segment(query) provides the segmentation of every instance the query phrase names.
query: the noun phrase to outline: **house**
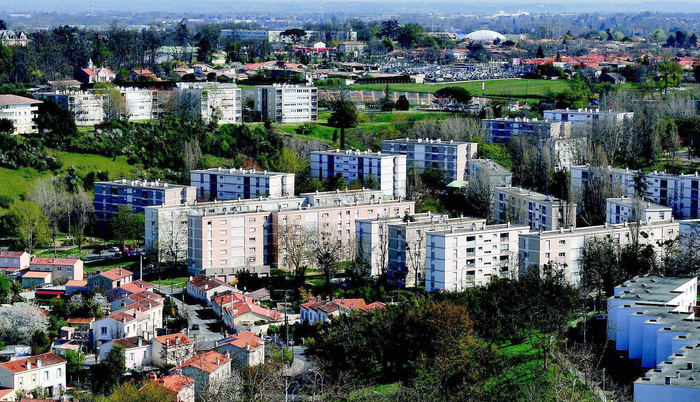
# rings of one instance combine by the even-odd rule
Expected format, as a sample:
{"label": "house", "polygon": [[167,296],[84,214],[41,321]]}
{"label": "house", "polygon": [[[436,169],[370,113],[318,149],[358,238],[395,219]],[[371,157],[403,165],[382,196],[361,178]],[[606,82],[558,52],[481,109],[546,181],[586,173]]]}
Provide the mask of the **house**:
{"label": "house", "polygon": [[346,41],[339,44],[338,47],[338,51],[341,53],[350,55],[356,57],[360,56],[365,50],[365,44],[360,41]]}
{"label": "house", "polygon": [[622,84],[626,82],[626,78],[620,74],[608,72],[606,73],[601,74],[599,78],[600,82],[607,82],[613,84]]}
{"label": "house", "polygon": [[164,298],[160,295],[149,290],[141,292],[127,295],[123,298],[113,300],[110,304],[111,310],[116,311],[132,305],[141,301],[146,300],[153,301],[157,303],[164,303]]}
{"label": "house", "polygon": [[116,344],[123,348],[123,352],[125,359],[125,365],[127,370],[132,370],[144,366],[150,366],[152,363],[152,357],[151,355],[152,349],[151,345],[140,336],[135,336],[133,337],[117,339],[107,342],[106,342],[99,346],[99,357],[100,361],[105,360],[109,352]]}
{"label": "house", "polygon": [[220,280],[203,275],[199,275],[187,281],[187,292],[188,296],[205,303],[207,306],[211,305],[211,299],[215,296],[227,292],[238,291],[235,287],[231,286]]}
{"label": "house", "polygon": [[46,353],[0,364],[0,386],[4,388],[11,388],[17,391],[30,391],[37,388],[44,389],[51,396],[60,396],[66,388],[66,361],[53,353]]}
{"label": "house", "polygon": [[152,360],[154,366],[161,367],[172,367],[183,363],[194,355],[194,341],[181,333],[166,335],[156,337],[151,340],[152,350]]}
{"label": "house", "polygon": [[113,339],[118,339],[137,335],[137,327],[138,321],[135,313],[129,314],[125,312],[115,312],[94,322],[93,341],[97,346],[105,342],[109,342]]}
{"label": "house", "polygon": [[52,272],[27,271],[22,277],[22,285],[25,289],[37,287],[38,285],[49,284],[52,282]]}
{"label": "house", "polygon": [[155,334],[157,330],[163,327],[163,303],[146,298],[128,304],[124,303],[125,304],[112,312],[115,313],[120,312],[136,318],[136,333],[131,335],[137,335],[150,340]]}
{"label": "house", "polygon": [[162,387],[173,393],[177,402],[195,402],[194,379],[184,375],[175,373],[159,378],[158,379],[154,372],[152,375],[156,377],[149,383],[142,388],[142,390],[148,387]]}
{"label": "house", "polygon": [[105,291],[119,287],[132,281],[133,276],[132,272],[122,268],[115,268],[108,271],[100,273],[92,277],[88,278],[88,286],[90,290],[101,290]]}
{"label": "house", "polygon": [[231,374],[231,368],[230,359],[224,355],[214,351],[209,351],[192,357],[179,366],[175,367],[173,370],[181,371],[183,375],[194,379],[195,383],[195,394],[197,395],[207,391],[208,387],[215,387],[229,379]]}
{"label": "house", "polygon": [[110,302],[122,299],[128,296],[150,290],[154,287],[151,283],[141,280],[137,280],[132,282],[124,284],[117,288],[110,289],[105,292],[105,295]]}
{"label": "house", "polygon": [[3,46],[27,46],[29,41],[29,40],[25,33],[21,31],[5,30],[0,30],[0,44]]}
{"label": "house", "polygon": [[76,329],[73,333],[73,339],[83,340],[89,342],[87,343],[92,343],[93,328],[95,320],[95,317],[71,317],[66,320],[67,325]]}
{"label": "house", "polygon": [[229,355],[232,359],[232,363],[239,367],[253,366],[263,364],[265,359],[264,342],[260,337],[249,331],[243,331],[217,342],[216,351]]}
{"label": "house", "polygon": [[29,271],[45,272],[50,271],[52,274],[52,280],[58,282],[65,282],[71,280],[83,280],[83,261],[77,258],[54,258],[34,257],[31,261]]}
{"label": "house", "polygon": [[11,388],[0,388],[0,401],[15,401],[16,397],[15,390]]}
{"label": "house", "polygon": [[38,132],[35,120],[38,116],[38,106],[42,101],[11,94],[0,94],[0,119],[7,119],[12,121],[13,125],[13,131],[9,134],[32,134]]}
{"label": "house", "polygon": [[68,280],[64,285],[66,290],[65,292],[66,296],[70,296],[77,292],[88,293],[88,285],[87,287],[88,281],[86,280]]}
{"label": "house", "polygon": [[317,300],[311,300],[300,305],[300,319],[302,323],[307,323],[308,325],[312,325],[317,322],[324,324],[330,321],[330,316],[337,317],[340,315],[340,306],[336,303],[331,301]]}
{"label": "house", "polygon": [[282,317],[279,312],[265,308],[259,305],[250,298],[236,292],[216,296],[212,302],[212,307],[215,314],[221,318],[226,326],[232,330],[242,330],[249,329],[257,325],[261,322],[267,323],[280,321]]}
{"label": "house", "polygon": [[93,68],[91,61],[87,68],[83,68],[78,71],[76,78],[80,82],[93,84],[96,83],[100,83],[113,82],[116,78],[116,74],[109,69],[105,67]]}
{"label": "house", "polygon": [[0,270],[7,272],[15,272],[21,270],[29,268],[31,257],[32,256],[25,251],[0,251]]}
{"label": "house", "polygon": [[132,69],[129,75],[129,79],[132,81],[151,80],[155,80],[156,78],[155,74],[149,70],[147,69]]}
{"label": "house", "polygon": [[259,289],[251,292],[245,293],[245,296],[249,297],[254,301],[256,302],[270,300],[270,291],[265,288],[261,288]]}

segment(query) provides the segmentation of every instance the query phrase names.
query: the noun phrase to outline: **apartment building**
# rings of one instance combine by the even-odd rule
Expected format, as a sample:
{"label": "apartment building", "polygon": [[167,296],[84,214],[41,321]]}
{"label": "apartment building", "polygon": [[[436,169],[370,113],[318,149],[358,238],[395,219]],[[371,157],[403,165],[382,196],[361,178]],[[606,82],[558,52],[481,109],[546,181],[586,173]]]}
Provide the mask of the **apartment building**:
{"label": "apartment building", "polygon": [[386,154],[396,154],[407,155],[407,159],[408,169],[412,168],[421,171],[428,169],[436,169],[445,172],[445,179],[448,183],[457,180],[461,181],[466,179],[467,167],[467,163],[469,159],[475,158],[477,150],[477,143],[447,141],[428,139],[406,139],[386,140],[382,141],[382,147],[381,151]]}
{"label": "apartment building", "polygon": [[153,118],[153,106],[154,102],[153,97],[153,91],[146,89],[128,87],[130,88],[118,88],[120,95],[124,98],[125,104],[125,110],[126,118],[131,121],[150,120]]}
{"label": "apartment building", "polygon": [[544,110],[543,114],[544,118],[552,121],[565,122],[571,122],[573,127],[582,126],[589,126],[594,122],[601,122],[613,124],[616,123],[623,123],[627,120],[631,122],[634,117],[634,112],[629,112],[606,110],[601,111],[600,108],[571,109],[567,108],[565,109]]}
{"label": "apartment building", "polygon": [[19,391],[30,392],[38,388],[39,389],[45,391],[52,397],[60,397],[66,389],[66,361],[52,353],[42,354],[3,363],[0,363],[0,386],[4,388],[9,388]]}
{"label": "apartment building", "polygon": [[511,222],[515,224],[529,226],[532,231],[541,231],[556,230],[561,227],[566,228],[576,225],[576,203],[571,203],[561,199],[518,187],[497,187],[493,189],[494,199],[494,206],[493,211],[494,221],[502,223]]}
{"label": "apartment building", "polygon": [[74,119],[77,126],[92,126],[103,123],[105,119],[105,113],[104,106],[107,95],[88,92],[86,91],[56,91],[54,92],[48,92],[36,93],[34,96],[40,99],[49,99],[55,102],[61,107],[70,111]]}
{"label": "apartment building", "polygon": [[269,198],[259,199],[249,199],[198,203],[198,202],[167,206],[163,205],[145,207],[145,243],[146,249],[156,252],[160,258],[165,258],[177,260],[187,258],[188,240],[188,215],[209,215],[234,214],[255,211],[265,211],[269,212],[281,209],[298,208],[305,203],[305,198],[295,197],[273,199]]}
{"label": "apartment building", "polygon": [[70,280],[83,280],[83,261],[77,258],[57,258],[35,257],[31,261],[29,271],[36,271],[51,272],[51,281],[54,281],[64,283]]}
{"label": "apartment building", "polygon": [[193,340],[181,333],[174,333],[155,337],[150,341],[152,348],[152,358],[153,364],[157,367],[172,367],[183,363],[190,358],[195,355],[195,345]]}
{"label": "apartment building", "polygon": [[237,124],[242,122],[242,106],[241,89],[234,84],[230,83],[198,82],[178,82],[176,89],[181,100],[193,105],[194,110],[199,113],[205,122],[209,122],[213,119],[217,119],[218,124]]}
{"label": "apartment building", "polygon": [[311,151],[311,177],[323,180],[340,174],[347,184],[361,183],[368,187],[382,190],[385,196],[406,197],[406,179],[407,159],[406,155],[384,154],[380,152],[375,153],[366,151],[333,150],[329,151]]}
{"label": "apartment building", "polygon": [[128,208],[135,213],[143,213],[147,206],[163,205],[167,206],[180,205],[194,202],[196,198],[196,187],[176,185],[158,181],[147,181],[122,179],[113,181],[98,182],[94,183],[94,201],[95,213],[98,219],[103,222],[109,221],[118,212],[118,207],[123,206]]}
{"label": "apartment building", "polygon": [[264,170],[248,169],[227,169],[218,167],[204,170],[194,170],[190,172],[191,186],[196,187],[198,198],[210,200],[231,200],[264,197],[270,197],[274,198],[294,196],[294,183],[295,175],[291,173],[281,173]]}
{"label": "apartment building", "polygon": [[426,234],[425,286],[427,292],[431,292],[443,290],[450,291],[460,291],[468,287],[486,285],[491,277],[504,277],[517,274],[517,268],[518,244],[519,236],[529,231],[528,226],[519,226],[510,224],[488,225],[484,223],[480,225],[475,222],[468,228],[453,228],[431,231]]}
{"label": "apartment building", "polygon": [[305,205],[311,207],[336,206],[345,205],[364,204],[375,203],[384,198],[384,193],[380,190],[364,189],[350,190],[346,187],[344,190],[340,190],[324,192],[302,193],[298,195],[305,200]]}
{"label": "apartment building", "polygon": [[672,174],[662,171],[643,172],[627,169],[607,167],[593,167],[587,165],[571,167],[570,191],[573,197],[581,197],[584,187],[592,177],[597,177],[611,188],[613,196],[618,197],[622,196],[635,197],[635,177],[640,178],[646,183],[645,199],[651,202],[672,208],[674,217],[681,219],[694,219],[700,217],[698,205],[700,186],[700,177],[697,172],[691,175],[682,174],[678,175]]}
{"label": "apartment building", "polygon": [[632,243],[636,239],[642,245],[650,245],[656,249],[658,253],[662,252],[658,243],[674,239],[679,235],[679,225],[677,221],[654,221],[650,223],[644,222],[640,225],[636,223],[627,223],[611,225],[607,224],[596,226],[577,228],[571,227],[567,230],[561,227],[557,230],[523,234],[520,237],[519,251],[521,265],[526,270],[534,266],[542,266],[548,263],[553,263],[563,267],[565,279],[570,283],[575,285],[579,283],[582,275],[580,261],[586,241],[593,239],[609,237],[618,242],[623,247]]}
{"label": "apartment building", "polygon": [[567,138],[571,136],[571,131],[572,123],[567,121],[551,121],[547,119],[541,120],[534,118],[513,118],[504,117],[493,119],[482,119],[482,128],[485,137],[489,142],[498,143],[506,143],[517,136],[523,135],[541,139],[552,139]]}
{"label": "apartment building", "polygon": [[38,105],[43,102],[35,99],[9,94],[0,94],[0,119],[7,119],[13,122],[13,132],[9,134],[33,134],[39,132],[34,119],[38,117]]}
{"label": "apartment building", "polygon": [[496,162],[489,159],[470,159],[467,163],[467,180],[471,181],[476,180],[485,180],[492,187],[507,187],[512,185],[512,172]]}
{"label": "apartment building", "polygon": [[610,224],[617,224],[625,222],[633,222],[642,221],[647,222],[663,220],[668,220],[673,217],[672,208],[665,206],[638,199],[625,197],[617,198],[606,198],[606,222]]}
{"label": "apartment building", "polygon": [[254,91],[254,111],[260,113],[262,120],[271,120],[279,123],[298,122],[314,122],[318,120],[318,90],[316,87],[284,84],[276,84],[274,85],[263,85],[255,86]]}
{"label": "apartment building", "polygon": [[388,234],[388,243],[387,247],[388,257],[387,271],[389,284],[400,287],[414,287],[425,283],[426,264],[427,236],[428,232],[451,229],[452,230],[471,229],[472,225],[482,226],[486,223],[485,219],[465,217],[451,219],[446,215],[429,214],[421,222],[412,222],[410,218],[404,221],[387,224]]}

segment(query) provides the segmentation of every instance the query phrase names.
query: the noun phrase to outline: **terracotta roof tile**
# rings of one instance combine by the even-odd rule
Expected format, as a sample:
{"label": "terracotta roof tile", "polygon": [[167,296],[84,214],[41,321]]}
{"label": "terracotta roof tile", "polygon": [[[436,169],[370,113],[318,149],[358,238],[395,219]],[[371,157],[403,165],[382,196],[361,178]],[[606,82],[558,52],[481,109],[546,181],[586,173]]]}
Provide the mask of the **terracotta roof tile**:
{"label": "terracotta roof tile", "polygon": [[22,277],[23,278],[43,279],[52,274],[52,272],[50,271],[30,271],[25,273]]}
{"label": "terracotta roof tile", "polygon": [[155,381],[157,385],[159,385],[176,393],[178,393],[187,386],[193,385],[195,381],[191,378],[187,376],[179,374],[170,374],[159,379]]}
{"label": "terracotta roof tile", "polygon": [[212,373],[229,362],[231,360],[224,355],[223,355],[215,351],[209,351],[202,354],[194,356],[181,365],[175,368],[176,369],[186,367],[192,367],[208,373]]}
{"label": "terracotta roof tile", "polygon": [[115,268],[108,271],[104,272],[100,274],[99,275],[111,280],[116,280],[133,275],[133,273],[132,272],[122,268]]}
{"label": "terracotta roof tile", "polygon": [[23,251],[0,251],[0,257],[20,257],[22,256],[27,252]]}
{"label": "terracotta roof tile", "polygon": [[37,366],[37,361],[41,360],[42,367],[44,367],[67,362],[53,353],[46,353],[38,355],[3,363],[0,364],[0,366],[14,373],[18,373],[27,371],[27,363],[31,363],[31,369],[35,369]]}
{"label": "terracotta roof tile", "polygon": [[56,258],[40,257],[36,257],[31,260],[31,264],[40,264],[63,265],[74,265],[80,260],[76,258]]}
{"label": "terracotta roof tile", "polygon": [[193,343],[193,340],[181,333],[177,333],[173,334],[160,336],[153,338],[153,340],[160,343],[164,345],[166,344],[166,340],[169,340],[169,345],[176,345],[179,338],[179,344],[186,344]]}

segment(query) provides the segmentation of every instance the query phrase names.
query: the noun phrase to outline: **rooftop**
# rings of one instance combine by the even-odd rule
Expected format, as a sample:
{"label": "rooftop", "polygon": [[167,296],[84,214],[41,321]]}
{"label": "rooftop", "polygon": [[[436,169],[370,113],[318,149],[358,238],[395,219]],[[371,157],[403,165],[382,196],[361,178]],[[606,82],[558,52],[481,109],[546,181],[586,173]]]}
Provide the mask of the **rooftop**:
{"label": "rooftop", "polygon": [[181,333],[176,333],[174,334],[164,335],[153,338],[153,341],[160,343],[167,346],[172,345],[176,345],[193,343],[194,341]]}
{"label": "rooftop", "polygon": [[639,206],[643,207],[647,211],[655,211],[659,210],[668,211],[672,211],[672,207],[665,206],[658,204],[646,201],[640,200],[635,200],[634,198],[624,197],[617,198],[606,198],[606,202],[611,203],[622,204],[631,207],[635,207],[635,202],[639,202]]}
{"label": "rooftop", "polygon": [[253,333],[249,331],[243,331],[230,337],[217,342],[217,347],[219,347],[227,345],[231,345],[244,350],[251,350],[260,347],[264,345],[262,339]]}
{"label": "rooftop", "polygon": [[[608,232],[612,233],[619,230],[624,230],[636,227],[637,223],[623,223],[621,224],[608,224],[584,227],[564,229],[545,231],[534,233],[525,233],[520,236],[538,236],[542,238],[555,237],[561,237],[563,235],[571,236],[578,235],[587,235],[598,234]],[[646,227],[654,227],[679,226],[677,221],[659,221],[645,222],[642,223],[641,231]]]}
{"label": "rooftop", "polygon": [[656,368],[649,371],[642,377],[636,380],[634,384],[645,384],[667,386],[672,386],[696,388],[700,388],[700,343],[693,346],[686,346],[670,356],[668,360],[661,362]]}
{"label": "rooftop", "polygon": [[131,337],[118,339],[114,339],[113,342],[118,345],[122,346],[124,349],[128,349],[147,346],[147,343],[143,341],[142,337],[136,336],[135,337]]}
{"label": "rooftop", "polygon": [[669,278],[661,276],[652,275],[650,276],[638,276],[614,288],[614,295],[610,299],[628,299],[635,302],[639,301],[648,302],[668,303],[682,293],[679,289],[690,283],[698,280],[695,278]]}
{"label": "rooftop", "polygon": [[66,287],[83,287],[87,286],[87,280],[68,280],[65,284]]}
{"label": "rooftop", "polygon": [[35,257],[31,260],[31,264],[45,264],[50,265],[48,264],[57,265],[74,265],[82,260],[75,258],[55,258],[39,257]]}
{"label": "rooftop", "polygon": [[217,370],[222,366],[229,362],[230,359],[223,355],[215,351],[210,351],[194,356],[181,365],[175,368],[176,369],[186,367],[186,366],[195,368],[208,373],[212,373]]}
{"label": "rooftop", "polygon": [[16,95],[8,94],[0,94],[0,106],[5,105],[18,105],[35,104],[39,104],[44,102],[31,98],[29,98]]}
{"label": "rooftop", "polygon": [[287,176],[293,176],[295,175],[292,173],[272,172],[272,171],[252,169],[245,169],[241,168],[237,169],[233,168],[223,168],[219,167],[217,168],[213,168],[201,170],[193,170],[189,173],[215,173],[221,175],[244,176]]}
{"label": "rooftop", "polygon": [[116,280],[127,277],[133,275],[133,273],[132,272],[122,268],[115,268],[108,271],[98,274],[98,276],[101,276],[111,280]]}
{"label": "rooftop", "polygon": [[469,162],[472,164],[476,165],[492,174],[511,174],[511,171],[494,161],[490,159],[471,159]]}
{"label": "rooftop", "polygon": [[401,155],[386,153],[382,154],[381,151],[376,152],[353,150],[344,150],[337,149],[333,150],[317,151],[312,151],[311,154],[343,155],[352,156],[377,157],[395,158],[396,157],[406,157],[405,155]]}
{"label": "rooftop", "polygon": [[159,385],[176,393],[180,392],[181,389],[187,386],[194,384],[194,379],[184,375],[174,373],[156,380],[155,383]]}
{"label": "rooftop", "polygon": [[496,190],[520,197],[525,197],[529,199],[541,202],[548,202],[552,203],[563,202],[563,201],[555,197],[548,195],[543,194],[530,190],[519,187],[497,187]]}
{"label": "rooftop", "polygon": [[21,257],[25,254],[27,254],[26,251],[6,251],[2,250],[4,251],[0,251],[0,257],[15,258]]}
{"label": "rooftop", "polygon": [[66,362],[65,360],[57,356],[53,353],[46,353],[38,355],[3,363],[0,364],[0,366],[14,373],[18,373],[38,368],[38,366],[45,367]]}
{"label": "rooftop", "polygon": [[52,274],[51,271],[28,271],[21,277],[23,278],[38,279],[43,279]]}
{"label": "rooftop", "polygon": [[119,179],[121,180],[106,181],[96,182],[95,185],[105,185],[121,187],[131,187],[154,188],[160,188],[164,189],[171,188],[179,189],[191,187],[182,185],[172,184],[158,180],[153,181],[139,180],[135,180]]}
{"label": "rooftop", "polygon": [[471,142],[462,142],[451,140],[442,141],[441,139],[437,139],[405,138],[398,138],[400,139],[384,140],[383,139],[382,143],[395,143],[418,144],[423,144],[446,145],[451,145],[476,144]]}

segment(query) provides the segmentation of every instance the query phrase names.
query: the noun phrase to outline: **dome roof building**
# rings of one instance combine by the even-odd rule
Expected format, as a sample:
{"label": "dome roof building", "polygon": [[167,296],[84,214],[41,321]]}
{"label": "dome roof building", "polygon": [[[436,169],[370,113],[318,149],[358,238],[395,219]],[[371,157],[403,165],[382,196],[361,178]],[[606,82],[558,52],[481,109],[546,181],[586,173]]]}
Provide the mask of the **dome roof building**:
{"label": "dome roof building", "polygon": [[466,35],[466,39],[477,41],[493,41],[497,39],[502,41],[507,40],[505,36],[497,32],[489,30],[477,30],[470,33]]}

